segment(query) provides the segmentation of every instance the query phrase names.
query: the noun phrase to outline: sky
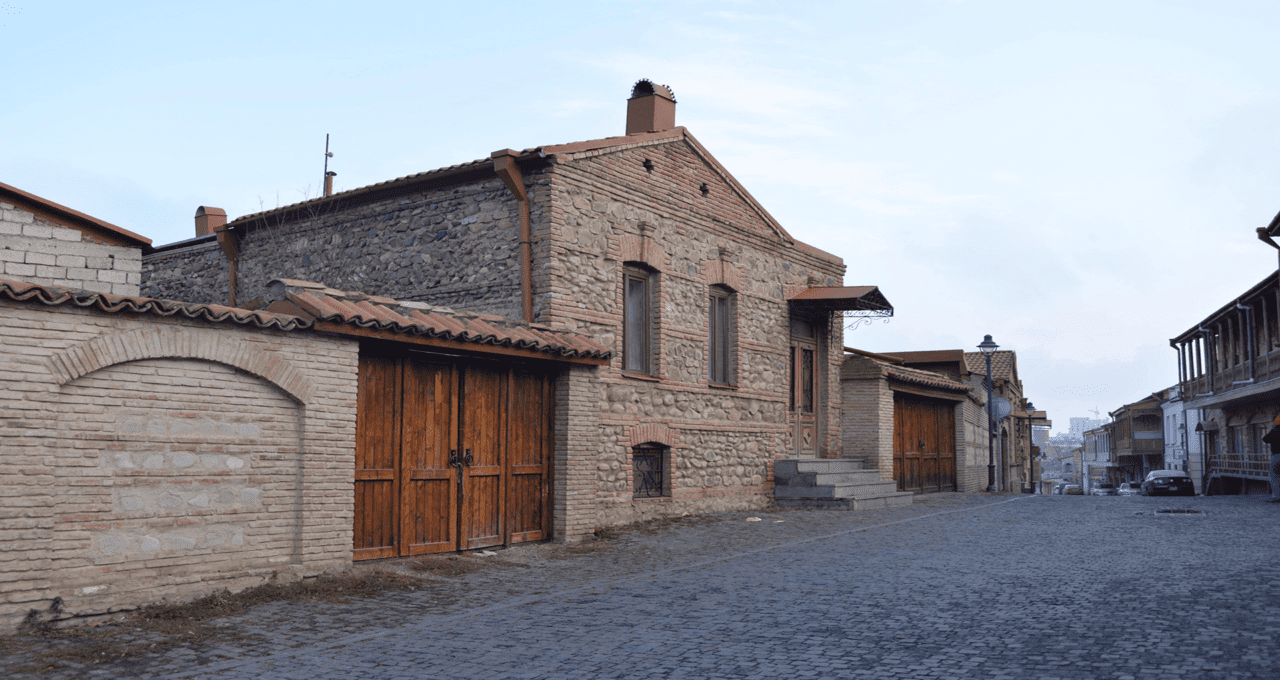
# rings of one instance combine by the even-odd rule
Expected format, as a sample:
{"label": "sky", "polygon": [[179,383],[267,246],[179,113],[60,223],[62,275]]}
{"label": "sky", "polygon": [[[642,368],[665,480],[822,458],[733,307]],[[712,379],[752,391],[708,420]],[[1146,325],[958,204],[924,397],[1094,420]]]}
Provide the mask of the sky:
{"label": "sky", "polygon": [[1027,395],[1064,432],[1071,418],[1100,416],[1177,382],[1176,354],[1168,342],[1275,270],[1278,254],[1254,235],[1280,210],[1280,70],[1273,54],[1280,2],[1107,2],[855,1],[838,3],[720,2],[319,2],[121,3],[6,0],[0,11],[0,181],[147,236],[158,245],[191,237],[196,206],[218,206],[234,217],[315,197],[321,184],[325,135],[329,134],[337,191],[513,150],[623,134],[629,88],[641,77],[671,86],[678,101],[677,117],[793,236],[844,258],[847,285],[877,285],[895,308],[894,318],[846,330],[845,345],[876,352],[975,348],[986,334],[1016,355]]}

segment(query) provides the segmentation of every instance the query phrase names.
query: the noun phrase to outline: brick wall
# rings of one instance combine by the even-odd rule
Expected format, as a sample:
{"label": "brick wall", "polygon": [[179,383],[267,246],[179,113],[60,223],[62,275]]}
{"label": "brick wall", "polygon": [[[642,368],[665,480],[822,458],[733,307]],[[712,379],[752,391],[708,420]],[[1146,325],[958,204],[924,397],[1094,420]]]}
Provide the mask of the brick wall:
{"label": "brick wall", "polygon": [[0,302],[0,406],[6,414],[0,449],[0,630],[12,629],[31,609],[46,611],[55,598],[62,598],[65,615],[89,615],[133,607],[165,597],[191,597],[221,587],[241,588],[278,574],[294,577],[350,564],[357,343],[301,333],[286,333],[173,319],[133,318],[74,308]]}
{"label": "brick wall", "polygon": [[[866,467],[879,470],[881,480],[893,480],[894,397],[886,379],[880,375],[880,370],[873,370],[861,377],[845,377],[842,384],[842,423],[843,456],[861,459]],[[845,362],[858,362],[873,363],[859,357],[848,357]]]}
{"label": "brick wall", "polygon": [[137,248],[108,245],[96,241],[81,231],[56,224],[10,203],[0,202],[0,277],[45,285],[57,285],[103,293],[138,296],[141,277],[141,251]]}

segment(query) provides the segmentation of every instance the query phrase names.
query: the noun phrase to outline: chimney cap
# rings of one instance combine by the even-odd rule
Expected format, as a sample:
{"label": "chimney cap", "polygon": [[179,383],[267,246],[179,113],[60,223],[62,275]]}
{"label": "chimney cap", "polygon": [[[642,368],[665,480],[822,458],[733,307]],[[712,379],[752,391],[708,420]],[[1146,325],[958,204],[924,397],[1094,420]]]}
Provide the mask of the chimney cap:
{"label": "chimney cap", "polygon": [[223,209],[215,207],[199,206],[195,214],[195,217],[210,216],[218,216],[225,217],[227,213]]}
{"label": "chimney cap", "polygon": [[631,95],[631,99],[654,95],[658,95],[671,101],[676,102],[674,95],[669,86],[663,85],[658,85],[647,79],[640,79],[633,87]]}

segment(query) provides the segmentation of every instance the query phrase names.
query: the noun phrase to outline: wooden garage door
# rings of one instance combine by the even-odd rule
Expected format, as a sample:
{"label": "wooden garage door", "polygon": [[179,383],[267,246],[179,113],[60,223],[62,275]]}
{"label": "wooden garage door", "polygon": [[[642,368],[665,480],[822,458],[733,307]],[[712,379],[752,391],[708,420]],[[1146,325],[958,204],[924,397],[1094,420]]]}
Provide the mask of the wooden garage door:
{"label": "wooden garage door", "polygon": [[894,402],[894,444],[893,475],[900,491],[931,492],[956,490],[954,403],[895,393]]}
{"label": "wooden garage door", "polygon": [[395,356],[363,352],[360,361],[355,482],[354,559],[365,559],[468,549],[549,538],[550,465],[552,445],[553,405],[550,374],[538,370],[487,363],[434,359],[428,355]]}

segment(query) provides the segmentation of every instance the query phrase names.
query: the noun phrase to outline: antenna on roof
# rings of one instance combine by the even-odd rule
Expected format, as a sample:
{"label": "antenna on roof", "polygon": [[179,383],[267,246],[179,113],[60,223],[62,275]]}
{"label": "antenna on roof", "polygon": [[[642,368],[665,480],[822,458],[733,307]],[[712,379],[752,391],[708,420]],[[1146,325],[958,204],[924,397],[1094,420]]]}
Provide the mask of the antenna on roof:
{"label": "antenna on roof", "polygon": [[326,133],[325,155],[324,166],[323,189],[323,196],[327,197],[332,194],[332,178],[336,176],[336,172],[332,172],[328,170],[328,161],[334,154],[329,151],[329,134]]}

